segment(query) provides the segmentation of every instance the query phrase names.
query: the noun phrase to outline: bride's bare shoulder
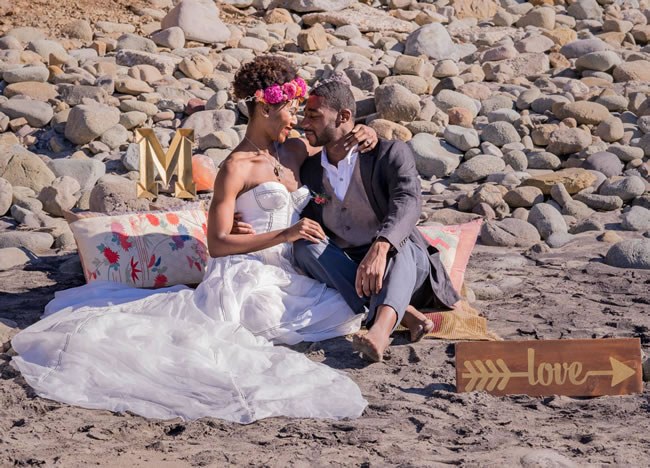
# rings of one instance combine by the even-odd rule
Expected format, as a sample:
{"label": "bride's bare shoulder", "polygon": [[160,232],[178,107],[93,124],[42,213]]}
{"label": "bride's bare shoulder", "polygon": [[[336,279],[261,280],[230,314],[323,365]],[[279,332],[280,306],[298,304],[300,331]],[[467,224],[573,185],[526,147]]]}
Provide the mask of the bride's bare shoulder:
{"label": "bride's bare shoulder", "polygon": [[220,168],[224,168],[231,171],[234,170],[243,170],[248,169],[250,165],[254,164],[254,163],[258,157],[257,153],[246,151],[239,151],[235,150],[227,156],[225,160],[221,163]]}

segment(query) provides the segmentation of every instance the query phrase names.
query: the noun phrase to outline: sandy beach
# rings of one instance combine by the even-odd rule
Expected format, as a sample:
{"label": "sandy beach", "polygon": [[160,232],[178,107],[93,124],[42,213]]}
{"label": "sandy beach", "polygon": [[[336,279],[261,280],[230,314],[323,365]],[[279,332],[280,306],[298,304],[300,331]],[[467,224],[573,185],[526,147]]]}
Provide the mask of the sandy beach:
{"label": "sandy beach", "polygon": [[[211,419],[192,421],[152,421],[133,415],[81,409],[37,398],[8,363],[9,355],[2,355],[0,392],[0,466],[200,466],[325,466],[347,464],[371,466],[430,466],[450,464],[468,466],[512,466],[533,459],[527,466],[555,466],[615,464],[637,466],[650,456],[647,389],[641,395],[589,398],[509,396],[496,397],[481,393],[455,393],[454,343],[428,340],[411,346],[405,335],[396,337],[389,362],[369,365],[352,353],[350,341],[344,338],[294,347],[311,358],[348,373],[358,384],[370,405],[362,417],[354,421],[294,420],[275,418],[244,426]],[[507,340],[639,337],[647,353],[650,327],[649,271],[623,270],[604,265],[601,257],[609,246],[586,235],[564,247],[547,253],[526,255],[511,249],[476,246],[466,277],[481,298],[475,305],[488,318],[491,329]],[[32,266],[0,274],[2,317],[17,321],[22,329],[37,319],[45,304],[59,290],[83,284],[79,273],[66,273],[75,257],[55,256],[43,258]],[[498,286],[503,293],[488,299]]]}

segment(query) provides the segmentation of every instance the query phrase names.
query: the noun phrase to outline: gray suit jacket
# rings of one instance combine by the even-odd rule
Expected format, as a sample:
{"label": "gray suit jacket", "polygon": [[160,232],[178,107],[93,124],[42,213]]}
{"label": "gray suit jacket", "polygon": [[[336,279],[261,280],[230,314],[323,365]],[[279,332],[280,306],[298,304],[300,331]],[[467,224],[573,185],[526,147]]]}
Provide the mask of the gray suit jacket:
{"label": "gray suit jacket", "polygon": [[[384,140],[380,139],[376,147],[368,153],[360,153],[358,162],[364,187],[373,210],[380,221],[380,227],[376,237],[382,237],[389,241],[397,253],[409,239],[422,247],[428,252],[431,265],[430,278],[431,287],[435,296],[430,303],[421,306],[437,306],[441,304],[450,307],[461,298],[452,286],[450,279],[441,262],[439,252],[427,242],[415,227],[421,212],[421,186],[411,149],[402,141]],[[307,158],[301,169],[301,181],[314,193],[324,193],[323,182],[323,172],[320,155]],[[322,207],[312,200],[303,212],[304,216],[319,222],[329,235],[327,227],[323,224]]]}

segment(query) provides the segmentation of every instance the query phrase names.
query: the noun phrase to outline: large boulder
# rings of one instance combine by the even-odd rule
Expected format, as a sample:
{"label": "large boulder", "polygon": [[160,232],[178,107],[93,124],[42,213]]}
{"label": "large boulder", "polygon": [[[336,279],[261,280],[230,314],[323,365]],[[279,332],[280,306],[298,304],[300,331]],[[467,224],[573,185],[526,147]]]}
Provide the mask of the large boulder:
{"label": "large boulder", "polygon": [[89,205],[90,210],[105,213],[124,212],[139,209],[148,209],[148,201],[143,198],[137,198],[136,182],[120,176],[108,174],[99,179],[90,194]]}
{"label": "large boulder", "polygon": [[420,111],[420,106],[419,97],[411,92],[406,88],[398,84],[387,84],[376,87],[375,94],[375,102],[376,108],[381,118],[395,122],[399,122],[404,121],[409,122],[414,121]]}
{"label": "large boulder", "polygon": [[488,155],[479,155],[460,165],[455,174],[464,182],[476,182],[494,173],[502,171],[505,169],[505,162],[499,157]]}
{"label": "large boulder", "polygon": [[120,117],[120,111],[116,108],[99,104],[97,105],[80,105],[75,107],[70,111],[65,128],[65,135],[68,140],[78,145],[83,145],[99,137],[108,130],[119,123]]}
{"label": "large boulder", "polygon": [[30,126],[37,128],[43,127],[51,121],[54,115],[53,109],[48,103],[37,100],[27,99],[16,97],[6,101],[0,105],[0,111],[12,119],[21,118],[25,118]]}
{"label": "large boulder", "polygon": [[434,60],[457,59],[457,49],[445,27],[439,23],[430,23],[419,28],[410,34],[406,40],[405,49],[405,54],[413,56],[418,56],[423,55]]}
{"label": "large boulder", "polygon": [[64,217],[64,212],[71,209],[75,206],[77,199],[76,195],[80,188],[79,182],[74,178],[67,176],[56,178],[51,185],[43,188],[39,194],[38,198],[43,204],[44,211],[55,216]]}
{"label": "large boulder", "polygon": [[416,163],[416,167],[421,176],[425,178],[429,178],[434,176],[439,178],[449,176],[458,166],[462,158],[462,153],[449,145],[441,141],[435,136],[425,133],[419,133],[412,138],[408,143],[414,154]]}
{"label": "large boulder", "polygon": [[2,149],[0,153],[0,177],[4,178],[13,186],[17,186],[28,187],[38,193],[44,187],[50,184],[55,178],[54,174],[38,156],[25,149],[19,145],[13,145]]}
{"label": "large boulder", "polygon": [[231,33],[225,24],[219,19],[219,11],[215,4],[210,0],[182,0],[164,17],[161,23],[161,29],[167,29],[173,27],[180,27],[185,34],[185,39],[209,44],[218,43],[225,43],[230,39]]}
{"label": "large boulder", "polygon": [[529,214],[528,222],[535,226],[543,239],[546,239],[553,234],[564,234],[568,232],[568,228],[562,214],[554,207],[547,203],[541,203],[532,207]]}
{"label": "large boulder", "polygon": [[621,268],[646,269],[650,269],[650,239],[631,239],[622,241],[611,247],[607,253],[605,261],[608,265]]}
{"label": "large boulder", "polygon": [[51,234],[44,232],[16,231],[9,231],[7,232],[0,232],[0,249],[14,247],[28,250],[35,253],[43,253],[48,251],[54,242],[54,239]]}
{"label": "large boulder", "polygon": [[515,218],[507,218],[500,221],[487,221],[481,226],[480,239],[482,244],[490,246],[517,247],[527,248],[539,242],[540,238],[539,233],[535,227],[529,223],[523,220]]}
{"label": "large boulder", "polygon": [[613,77],[616,82],[637,81],[650,82],[650,61],[646,60],[636,60],[622,63],[615,68],[613,72]]}
{"label": "large boulder", "polygon": [[207,110],[196,112],[188,117],[183,124],[183,128],[189,128],[194,130],[194,137],[201,145],[201,139],[216,131],[225,130],[233,127],[236,120],[236,114],[230,110]]}
{"label": "large boulder", "polygon": [[68,176],[76,179],[80,186],[81,190],[89,190],[93,188],[98,179],[106,173],[106,168],[105,164],[98,160],[90,159],[55,159],[50,161],[48,165],[56,177]]}
{"label": "large boulder", "polygon": [[534,176],[527,179],[522,182],[522,186],[531,186],[538,187],[545,195],[549,195],[553,186],[558,183],[563,184],[567,190],[569,194],[575,194],[586,188],[591,186],[597,180],[596,176],[587,170],[578,168],[570,168],[555,172]]}

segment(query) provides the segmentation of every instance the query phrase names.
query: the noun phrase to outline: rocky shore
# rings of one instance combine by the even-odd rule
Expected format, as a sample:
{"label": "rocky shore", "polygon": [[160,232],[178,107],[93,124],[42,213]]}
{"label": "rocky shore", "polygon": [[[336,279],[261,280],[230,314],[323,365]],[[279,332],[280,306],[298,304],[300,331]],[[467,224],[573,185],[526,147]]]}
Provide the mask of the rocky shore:
{"label": "rocky shore", "polygon": [[[406,140],[414,152],[425,196],[421,223],[459,224],[479,217],[485,219],[467,277],[468,294],[505,339],[638,336],[647,347],[650,259],[650,4],[645,0],[483,0],[367,0],[205,0],[118,2],[69,2],[0,0],[0,209],[0,301],[8,305],[0,314],[0,351],[7,351],[9,336],[35,321],[55,291],[84,282],[73,236],[62,214],[66,211],[120,212],[149,209],[149,202],[136,196],[139,162],[134,130],[150,127],[165,147],[179,128],[195,129],[194,164],[212,177],[246,130],[246,107],[233,100],[230,90],[235,70],[258,54],[277,53],[294,61],[309,84],[339,71],[348,77],[358,102],[358,118],[386,138]],[[604,412],[612,418],[606,440],[612,444],[622,443],[615,426],[637,412],[648,414],[642,396],[625,398],[624,409],[616,410],[616,400],[583,404],[573,401],[453,396],[452,360],[445,359],[446,344],[402,348],[403,355],[379,373],[383,383],[340,352],[348,343],[343,339],[307,350],[318,359],[351,372],[374,402],[373,423],[387,420],[433,447],[438,436],[447,441],[446,449],[422,462],[479,462],[451,443],[461,436],[477,440],[483,454],[495,451],[500,439],[481,414],[475,427],[470,422],[476,404],[497,420],[496,409],[502,405],[517,425],[503,440],[521,449],[522,421],[541,422],[540,412],[559,420],[567,406],[588,420]],[[13,413],[17,407],[36,425],[40,413],[47,420],[65,408],[67,425],[93,413],[33,400],[9,367],[2,363],[0,433],[22,427]],[[251,437],[262,434],[267,426],[279,433],[269,447],[288,439],[297,443],[303,455],[312,449],[327,453],[330,423],[261,423]],[[631,463],[648,453],[641,436],[624,443],[624,455],[616,455],[599,435],[561,451],[569,457],[588,454],[590,462]],[[371,445],[372,420],[345,425],[350,440]],[[12,453],[10,437],[0,436],[0,464],[26,460],[27,447]],[[400,373],[412,382],[414,403],[429,405],[426,414],[402,410],[411,399],[403,395]],[[236,439],[240,429],[218,422],[213,426],[197,423],[188,427]],[[168,430],[168,425],[128,417],[124,427],[148,427],[157,434]],[[525,441],[527,449],[552,447],[552,427],[541,424],[541,442]],[[116,437],[91,428],[79,433],[114,449]],[[386,463],[407,459],[382,445],[388,456],[368,450],[365,459]],[[156,443],[156,461],[163,462],[175,435]],[[96,427],[117,427],[116,417],[103,413]],[[490,463],[521,461],[497,451]],[[233,460],[257,464],[242,447]],[[359,461],[348,452],[337,449],[338,462]],[[266,446],[262,462],[282,464]],[[452,419],[438,435],[435,419]],[[452,432],[456,416],[463,422],[463,434]],[[318,432],[320,443],[303,442]],[[562,423],[566,438],[573,423]],[[157,205],[174,202],[163,195]],[[217,457],[204,464],[229,461]]]}

